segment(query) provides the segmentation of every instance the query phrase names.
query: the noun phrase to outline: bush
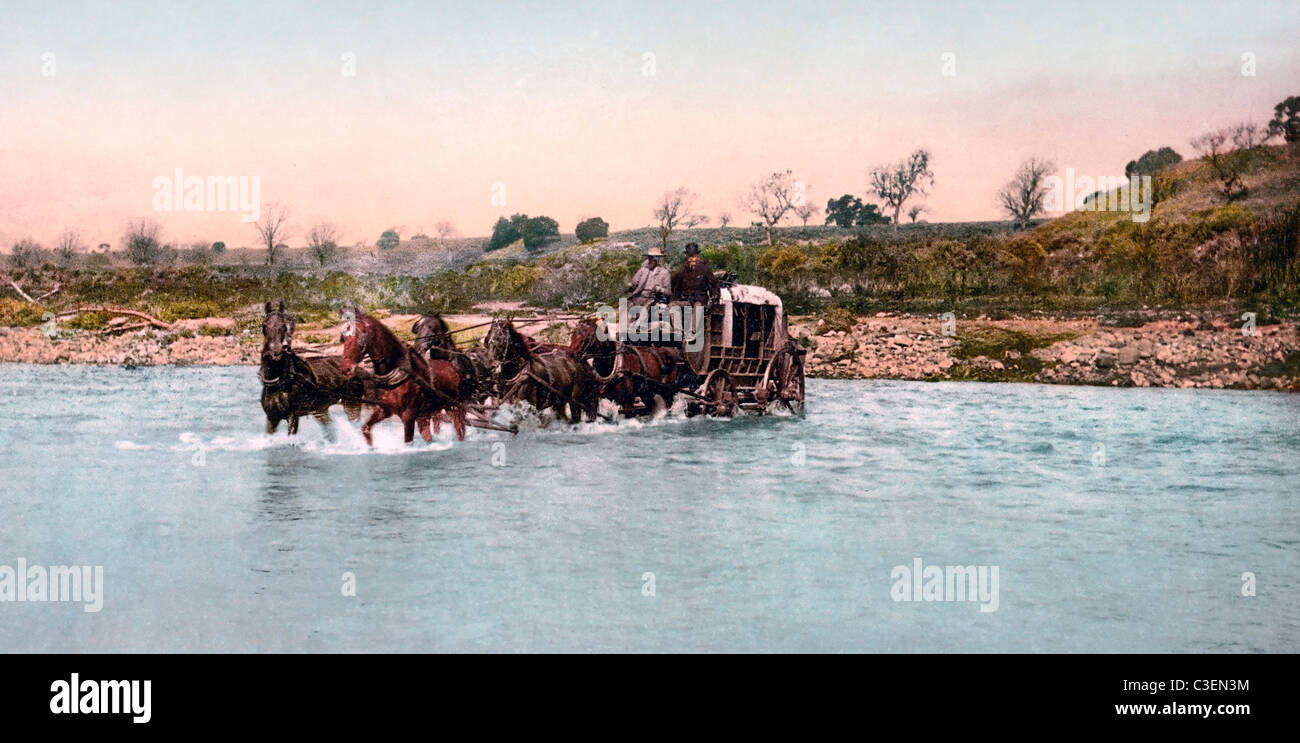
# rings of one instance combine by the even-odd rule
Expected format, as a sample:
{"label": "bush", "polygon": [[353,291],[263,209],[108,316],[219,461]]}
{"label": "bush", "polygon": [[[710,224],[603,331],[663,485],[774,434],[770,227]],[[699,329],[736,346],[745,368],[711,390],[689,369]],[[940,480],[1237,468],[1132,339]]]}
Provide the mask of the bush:
{"label": "bush", "polygon": [[74,316],[61,323],[63,327],[75,330],[98,330],[106,328],[108,321],[114,316],[108,313],[92,312],[88,312]]}
{"label": "bush", "polygon": [[200,336],[211,337],[224,337],[234,335],[238,332],[235,328],[229,328],[210,325],[204,325],[199,328],[198,332]]}
{"label": "bush", "polygon": [[599,217],[593,217],[579,223],[575,229],[575,235],[579,242],[584,243],[590,242],[607,237],[609,232],[609,224]]}
{"label": "bush", "polygon": [[1166,146],[1156,150],[1149,150],[1135,161],[1130,161],[1125,170],[1126,178],[1135,175],[1154,175],[1158,172],[1182,161],[1183,157],[1171,148]]}
{"label": "bush", "polygon": [[493,296],[502,299],[517,299],[524,298],[533,285],[545,275],[545,271],[540,267],[523,264],[511,265],[493,284],[492,291]]}
{"label": "bush", "polygon": [[19,240],[13,246],[8,261],[11,268],[19,270],[36,268],[43,264],[48,258],[48,254],[40,244],[29,238]]}
{"label": "bush", "polygon": [[158,318],[166,322],[172,322],[182,319],[191,319],[218,316],[222,314],[222,310],[216,303],[206,300],[196,300],[180,299],[168,303],[159,309]]}
{"label": "bush", "polygon": [[821,321],[817,327],[816,333],[822,335],[832,332],[852,332],[855,324],[855,316],[845,307],[833,307],[818,319]]}
{"label": "bush", "polygon": [[486,246],[484,251],[493,251],[507,246],[522,239],[524,228],[528,220],[527,214],[515,214],[508,220],[503,217],[498,219],[493,228],[492,234]]}
{"label": "bush", "polygon": [[1201,217],[1208,228],[1215,233],[1247,228],[1254,222],[1254,214],[1247,208],[1238,204],[1223,204],[1201,213]]}
{"label": "bush", "polygon": [[540,306],[555,307],[590,306],[599,303],[615,303],[623,294],[623,290],[641,261],[641,257],[634,253],[618,251],[606,251],[593,254],[583,255],[557,266],[550,265],[540,278],[533,283],[528,292],[529,301]]}
{"label": "bush", "polygon": [[765,278],[769,278],[779,280],[792,278],[803,269],[807,263],[806,251],[799,246],[782,244],[765,249],[758,257],[757,266],[761,275]]}
{"label": "bush", "polygon": [[522,231],[522,237],[525,248],[531,252],[536,252],[549,243],[559,239],[559,229],[556,221],[548,217],[543,216],[528,219]]}
{"label": "bush", "polygon": [[40,325],[45,311],[43,307],[19,300],[8,298],[0,298],[0,326],[17,327],[29,327]]}
{"label": "bush", "polygon": [[128,226],[123,238],[127,256],[130,261],[138,265],[149,265],[162,262],[168,250],[160,242],[161,228],[156,221],[149,219],[131,220]]}

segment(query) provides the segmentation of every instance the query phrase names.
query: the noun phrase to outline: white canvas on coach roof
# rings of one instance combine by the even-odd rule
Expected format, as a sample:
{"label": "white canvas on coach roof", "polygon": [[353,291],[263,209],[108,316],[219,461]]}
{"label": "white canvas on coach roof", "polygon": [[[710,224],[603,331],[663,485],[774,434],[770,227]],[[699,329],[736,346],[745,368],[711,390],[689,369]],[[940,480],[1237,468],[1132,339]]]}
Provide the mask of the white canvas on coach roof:
{"label": "white canvas on coach roof", "polygon": [[722,288],[720,292],[719,303],[724,309],[722,339],[725,346],[733,346],[733,303],[772,306],[776,308],[773,330],[773,347],[779,347],[784,344],[786,337],[785,319],[781,299],[776,294],[765,288],[757,286],[738,284]]}

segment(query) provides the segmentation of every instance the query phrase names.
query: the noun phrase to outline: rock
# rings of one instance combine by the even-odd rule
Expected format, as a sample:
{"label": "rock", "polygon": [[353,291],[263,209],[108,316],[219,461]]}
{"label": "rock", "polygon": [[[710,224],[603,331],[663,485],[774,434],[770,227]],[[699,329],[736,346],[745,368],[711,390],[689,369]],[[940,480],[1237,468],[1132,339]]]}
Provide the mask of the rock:
{"label": "rock", "polygon": [[891,342],[900,346],[911,346],[914,342],[911,338],[905,335],[895,335],[891,338]]}
{"label": "rock", "polygon": [[1116,355],[1107,351],[1099,351],[1094,360],[1094,364],[1099,368],[1113,368],[1116,363]]}
{"label": "rock", "polygon": [[1069,364],[1077,361],[1080,357],[1082,353],[1080,349],[1074,346],[1069,346],[1062,351],[1059,358],[1062,363]]}
{"label": "rock", "polygon": [[173,325],[174,329],[181,330],[199,331],[206,328],[233,331],[235,327],[235,322],[233,318],[225,317],[204,317],[206,318],[188,319],[177,320]]}
{"label": "rock", "polygon": [[1118,364],[1123,365],[1131,365],[1136,363],[1140,357],[1140,353],[1137,347],[1130,345],[1121,348],[1116,356]]}

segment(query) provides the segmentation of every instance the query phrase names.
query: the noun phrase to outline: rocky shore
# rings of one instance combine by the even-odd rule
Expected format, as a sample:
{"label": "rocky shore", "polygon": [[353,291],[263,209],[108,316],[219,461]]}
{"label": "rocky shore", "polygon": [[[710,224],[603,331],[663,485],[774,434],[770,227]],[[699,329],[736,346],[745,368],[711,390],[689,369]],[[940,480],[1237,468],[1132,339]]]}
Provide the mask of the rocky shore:
{"label": "rocky shore", "polygon": [[260,346],[251,342],[242,342],[238,335],[210,336],[182,332],[170,333],[152,330],[140,330],[117,335],[70,331],[63,331],[54,338],[48,337],[37,328],[0,328],[0,362],[45,364],[134,365],[237,365],[258,363]]}
{"label": "rocky shore", "polygon": [[802,317],[791,322],[791,333],[809,348],[807,373],[813,377],[936,380],[1016,381],[1060,384],[1183,388],[1300,389],[1300,333],[1295,322],[1247,327],[1224,320],[1184,317],[1155,320],[1136,327],[1105,327],[1100,319],[1061,319],[951,320],[882,314],[868,318],[855,318],[849,330],[828,329],[825,320]]}

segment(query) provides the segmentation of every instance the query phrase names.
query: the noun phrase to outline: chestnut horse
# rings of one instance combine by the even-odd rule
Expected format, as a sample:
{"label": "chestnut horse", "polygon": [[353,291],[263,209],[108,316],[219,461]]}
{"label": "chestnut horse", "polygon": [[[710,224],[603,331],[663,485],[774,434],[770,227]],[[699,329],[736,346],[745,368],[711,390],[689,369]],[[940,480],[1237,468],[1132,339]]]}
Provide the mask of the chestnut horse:
{"label": "chestnut horse", "polygon": [[369,356],[374,368],[375,384],[381,391],[378,404],[361,429],[367,443],[373,446],[372,429],[375,424],[392,415],[399,415],[404,427],[404,441],[409,444],[413,441],[416,423],[425,442],[432,442],[431,420],[445,410],[451,417],[459,440],[464,440],[465,415],[460,403],[460,376],[449,362],[441,360],[427,360],[404,344],[379,320],[365,315],[354,308],[350,317],[345,316],[342,337],[344,348],[340,370],[344,376],[351,376],[362,359]]}
{"label": "chestnut horse", "polygon": [[647,412],[653,412],[656,406],[654,396],[659,395],[667,406],[671,406],[680,382],[678,373],[683,357],[680,350],[672,347],[632,345],[611,339],[601,341],[597,336],[598,320],[585,317],[575,325],[571,338],[569,349],[577,358],[589,358],[597,380],[600,384],[600,396],[616,403],[625,417],[633,417],[636,413],[635,403],[639,398]]}
{"label": "chestnut horse", "polygon": [[565,407],[569,410],[568,421],[581,422],[584,412],[591,419],[603,416],[596,409],[595,382],[587,365],[578,361],[564,349],[547,352],[535,351],[508,319],[498,319],[493,322],[485,339],[484,345],[495,376],[504,390],[503,399],[525,399],[539,411],[550,407],[558,418],[565,418]]}
{"label": "chestnut horse", "polygon": [[328,432],[330,423],[329,406],[341,403],[350,420],[359,420],[363,407],[363,400],[374,398],[372,381],[368,374],[346,379],[339,370],[339,357],[321,357],[304,359],[293,352],[292,345],[295,323],[282,300],[275,311],[267,301],[262,329],[264,336],[259,374],[262,385],[261,405],[267,417],[266,430],[268,434],[274,433],[282,420],[288,420],[288,435],[296,435],[300,416],[311,414]]}

